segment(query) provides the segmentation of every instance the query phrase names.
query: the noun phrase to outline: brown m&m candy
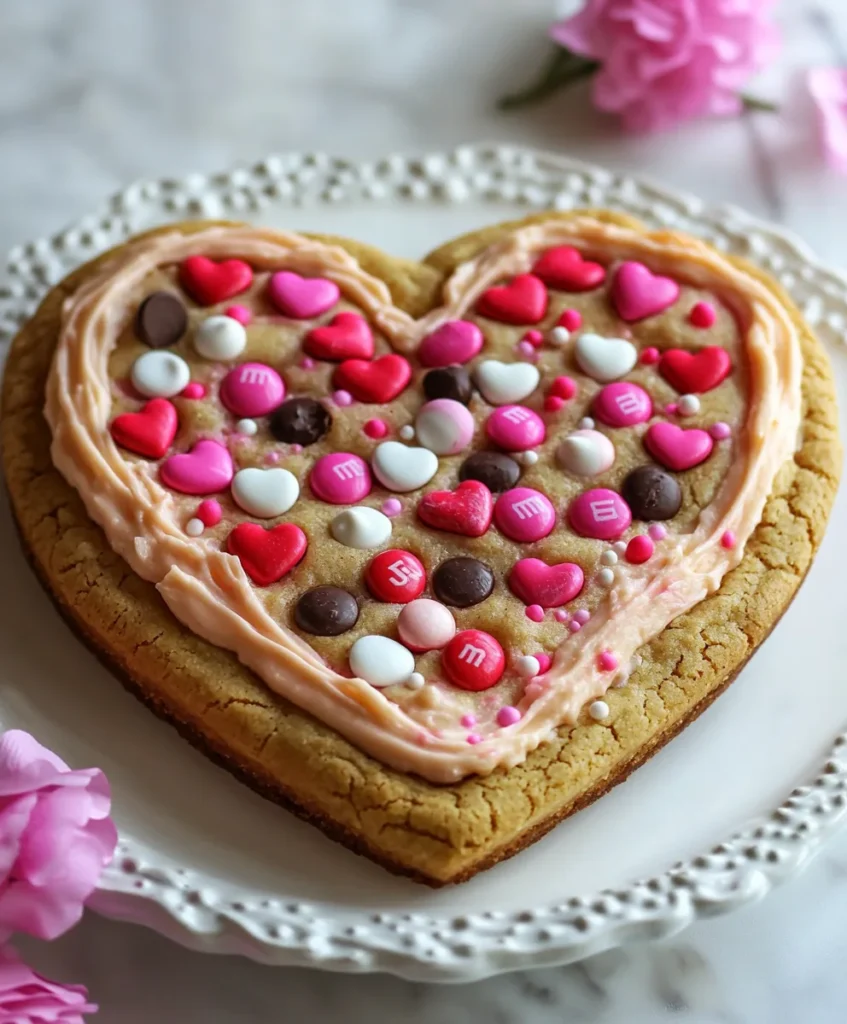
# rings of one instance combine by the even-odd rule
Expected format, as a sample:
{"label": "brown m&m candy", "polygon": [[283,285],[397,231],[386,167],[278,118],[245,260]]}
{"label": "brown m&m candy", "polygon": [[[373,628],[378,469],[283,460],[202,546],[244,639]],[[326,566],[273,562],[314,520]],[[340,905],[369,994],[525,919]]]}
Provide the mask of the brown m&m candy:
{"label": "brown m&m candy", "polygon": [[644,465],[633,470],[626,477],[621,488],[622,494],[635,519],[646,521],[665,520],[673,517],[679,510],[682,500],[681,490],[676,478],[655,465]]}
{"label": "brown m&m candy", "polygon": [[494,587],[494,575],[491,569],[479,560],[469,557],[456,557],[445,561],[437,568],[432,578],[432,588],[437,598],[446,605],[463,608],[470,607],[480,603],[490,596]]}
{"label": "brown m&m candy", "polygon": [[476,480],[482,483],[493,493],[497,493],[508,490],[514,487],[520,477],[520,468],[517,462],[507,455],[495,452],[482,451],[474,454],[465,460],[459,471],[459,477],[460,481],[471,480]]}
{"label": "brown m&m candy", "polygon": [[428,400],[433,400],[445,398],[460,402],[465,405],[469,403],[473,394],[473,387],[469,373],[463,366],[449,366],[430,370],[423,379],[423,390]]}
{"label": "brown m&m candy", "polygon": [[342,634],[353,627],[357,623],[359,612],[357,601],[349,592],[333,586],[323,585],[308,591],[301,596],[296,605],[294,615],[297,626],[305,632],[320,636],[334,636]]}
{"label": "brown m&m candy", "polygon": [[302,397],[291,399],[282,403],[273,414],[269,424],[272,435],[280,442],[308,446],[320,440],[329,430],[331,423],[331,416],[325,407],[314,399]]}
{"label": "brown m&m candy", "polygon": [[171,292],[159,291],[145,297],[138,309],[135,322],[135,331],[140,340],[152,348],[162,348],[177,343],[186,331],[188,320],[186,309],[178,297]]}

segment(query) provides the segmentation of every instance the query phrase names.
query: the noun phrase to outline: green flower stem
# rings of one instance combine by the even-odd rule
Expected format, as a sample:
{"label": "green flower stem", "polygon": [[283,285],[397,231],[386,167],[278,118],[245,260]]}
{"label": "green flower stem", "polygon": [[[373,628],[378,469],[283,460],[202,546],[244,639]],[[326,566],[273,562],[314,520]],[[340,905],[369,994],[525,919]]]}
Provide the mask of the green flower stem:
{"label": "green flower stem", "polygon": [[601,65],[597,62],[572,53],[564,48],[557,47],[546,64],[537,80],[524,89],[499,99],[498,106],[501,110],[513,110],[542,100],[570,84],[595,73]]}
{"label": "green flower stem", "polygon": [[742,92],[739,96],[745,110],[772,113],[778,113],[779,107],[776,103],[754,96]]}

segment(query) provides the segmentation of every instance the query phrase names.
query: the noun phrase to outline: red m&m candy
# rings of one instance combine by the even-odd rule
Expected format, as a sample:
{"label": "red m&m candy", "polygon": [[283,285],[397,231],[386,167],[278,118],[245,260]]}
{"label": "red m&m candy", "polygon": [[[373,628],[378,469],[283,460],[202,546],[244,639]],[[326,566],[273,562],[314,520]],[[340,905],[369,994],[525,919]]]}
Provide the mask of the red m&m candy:
{"label": "red m&m candy", "polygon": [[368,588],[377,599],[387,602],[405,604],[420,596],[426,586],[426,574],[422,563],[414,554],[401,549],[391,549],[377,555],[371,562],[367,570],[366,579]]}
{"label": "red m&m candy", "polygon": [[496,639],[488,633],[473,628],[458,633],[445,648],[442,657],[442,666],[449,681],[460,688],[471,691],[480,691],[488,689],[497,683],[503,673],[505,665],[505,657],[502,647]]}

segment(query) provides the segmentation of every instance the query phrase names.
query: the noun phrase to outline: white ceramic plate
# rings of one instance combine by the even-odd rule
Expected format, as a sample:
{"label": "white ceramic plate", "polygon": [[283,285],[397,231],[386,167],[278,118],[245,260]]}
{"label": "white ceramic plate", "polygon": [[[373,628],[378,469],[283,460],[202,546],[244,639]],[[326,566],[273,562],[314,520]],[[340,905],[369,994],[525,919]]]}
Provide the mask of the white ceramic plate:
{"label": "white ceramic plate", "polygon": [[[520,967],[564,963],[628,940],[676,932],[700,915],[724,911],[764,895],[774,883],[799,869],[842,817],[847,803],[847,741],[835,737],[847,718],[847,631],[841,621],[847,518],[843,493],[808,580],[778,628],[726,695],[628,781],[522,854],[456,889],[435,892],[394,877],[254,794],[206,760],[124,691],[59,619],[21,556],[6,506],[0,513],[3,570],[0,590],[0,723],[29,729],[74,765],[102,765],[112,782],[121,845],[92,904],[106,914],[147,924],[188,945],[215,952],[236,952],[267,962],[352,971],[384,970],[415,979],[466,980]],[[318,156],[281,156],[230,174],[134,185],[80,225],[11,253],[8,284],[0,290],[0,335],[6,342],[48,286],[76,264],[138,230],[187,215],[243,217],[274,226],[345,233],[411,258],[458,233],[536,208],[604,205],[634,213],[653,224],[679,227],[753,259],[781,278],[831,347],[846,409],[847,353],[840,346],[847,316],[847,282],[820,268],[797,242],[733,209],[708,209],[700,201],[560,158],[511,148],[479,147],[415,160],[400,157],[358,165]]]}

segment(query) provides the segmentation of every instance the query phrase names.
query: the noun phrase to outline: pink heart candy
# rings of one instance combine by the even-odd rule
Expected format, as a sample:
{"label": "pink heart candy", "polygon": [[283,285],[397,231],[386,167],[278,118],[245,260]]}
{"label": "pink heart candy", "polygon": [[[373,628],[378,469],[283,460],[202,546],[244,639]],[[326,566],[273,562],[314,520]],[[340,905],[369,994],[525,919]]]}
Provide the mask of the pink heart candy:
{"label": "pink heart candy", "polygon": [[284,315],[298,319],[309,319],[319,316],[331,308],[339,300],[340,290],[334,282],[325,278],[307,278],[290,271],[279,271],[272,275],[268,284],[268,295],[272,302]]}
{"label": "pink heart candy", "polygon": [[672,423],[660,422],[652,425],[647,431],[644,437],[645,446],[652,456],[668,469],[679,471],[690,469],[706,460],[711,453],[713,446],[713,440],[709,433],[700,429],[684,429]]}
{"label": "pink heart candy", "polygon": [[171,456],[160,466],[160,475],[163,483],[174,490],[187,494],[196,495],[210,494],[223,490],[231,483],[234,473],[232,459],[227,449],[218,442],[210,440],[199,440],[192,448],[190,452]]}
{"label": "pink heart candy", "polygon": [[617,269],[612,282],[611,293],[612,300],[621,318],[628,322],[634,322],[659,313],[671,306],[679,297],[680,287],[672,278],[653,274],[642,262],[628,261],[621,264]]}
{"label": "pink heart candy", "polygon": [[550,565],[536,558],[526,558],[517,562],[509,574],[509,586],[518,598],[528,605],[537,604],[545,608],[559,607],[576,597],[581,592],[584,582],[584,574],[579,565],[567,562]]}
{"label": "pink heart candy", "polygon": [[422,365],[428,367],[441,367],[453,364],[463,364],[479,353],[483,346],[484,338],[481,330],[476,324],[461,320],[447,322],[423,339],[420,345],[418,355]]}

